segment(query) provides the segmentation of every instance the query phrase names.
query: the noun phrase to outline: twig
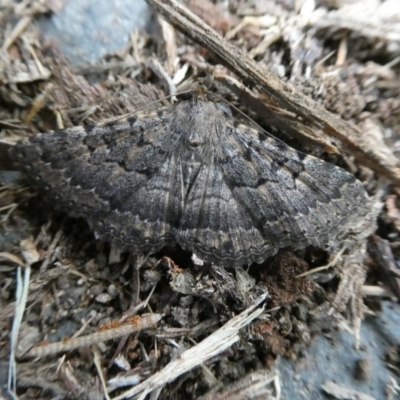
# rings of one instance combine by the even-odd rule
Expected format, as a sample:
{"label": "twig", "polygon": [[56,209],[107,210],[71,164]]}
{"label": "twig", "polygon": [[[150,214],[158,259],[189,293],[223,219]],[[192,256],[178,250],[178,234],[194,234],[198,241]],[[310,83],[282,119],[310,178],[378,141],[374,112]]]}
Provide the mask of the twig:
{"label": "twig", "polygon": [[335,265],[343,254],[346,249],[346,246],[343,246],[340,250],[334,257],[327,265],[315,268],[305,272],[296,276],[296,278],[302,278],[309,275],[328,269]]}
{"label": "twig", "polygon": [[279,118],[279,114],[282,114],[286,111],[281,109],[274,113],[271,112],[274,108],[262,101],[259,96],[248,89],[234,77],[215,71],[214,74],[214,79],[221,82],[230,89],[233,93],[239,97],[242,102],[248,106],[259,115],[263,117],[263,121],[268,125],[272,125],[278,128],[282,128],[286,133],[294,137],[300,137],[304,140],[314,143],[322,147],[331,153],[338,153],[337,148],[328,141],[324,136],[320,135],[320,132],[313,130],[311,126],[305,126],[293,113],[287,112],[285,114],[286,119]]}
{"label": "twig", "polygon": [[25,265],[23,261],[17,256],[13,255],[14,254],[4,252],[0,252],[0,260],[5,260],[16,263],[17,264],[22,267]]}
{"label": "twig", "polygon": [[[279,400],[281,395],[279,376],[268,371],[264,370],[261,370],[250,373],[241,379],[223,387],[223,389],[218,391],[219,387],[212,388],[208,393],[198,399],[199,400],[216,400],[241,399],[274,400]],[[274,390],[275,395],[271,394]]]}
{"label": "twig", "polygon": [[4,42],[2,48],[3,51],[7,51],[8,49],[14,42],[30,24],[32,20],[32,16],[26,16],[19,20],[19,21],[15,26],[11,33],[8,37],[6,37]]}
{"label": "twig", "polygon": [[43,273],[46,271],[51,258],[53,257],[53,254],[60,240],[63,233],[63,223],[62,223],[60,228],[55,235],[47,251],[46,257],[45,258],[40,268],[40,272]]}
{"label": "twig", "polygon": [[389,290],[383,287],[377,286],[367,285],[363,285],[362,288],[362,295],[365,296],[387,297],[389,297],[393,296],[393,293]]}
{"label": "twig", "polygon": [[370,250],[374,257],[382,272],[382,279],[385,283],[393,292],[400,302],[400,276],[389,242],[376,235],[373,235],[370,240],[369,243]]}
{"label": "twig", "polygon": [[97,346],[93,346],[92,350],[94,357],[94,363],[100,380],[103,391],[104,397],[106,400],[110,400],[110,398],[107,392],[106,387],[106,383],[103,374],[101,364],[101,357],[98,349]]}
{"label": "twig", "polygon": [[129,323],[113,328],[107,329],[84,336],[58,342],[34,347],[27,353],[22,357],[41,357],[62,352],[67,352],[82,347],[86,347],[99,342],[103,342],[123,336],[151,327],[159,322],[162,318],[161,314],[143,314],[145,315],[134,317],[126,322],[130,322]]}

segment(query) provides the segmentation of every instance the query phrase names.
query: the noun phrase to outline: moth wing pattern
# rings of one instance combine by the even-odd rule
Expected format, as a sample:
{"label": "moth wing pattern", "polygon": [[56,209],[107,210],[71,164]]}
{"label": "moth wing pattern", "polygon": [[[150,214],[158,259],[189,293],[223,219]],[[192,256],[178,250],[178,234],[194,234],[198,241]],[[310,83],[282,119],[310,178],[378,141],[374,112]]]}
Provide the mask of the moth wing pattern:
{"label": "moth wing pattern", "polygon": [[229,123],[226,144],[221,149],[219,164],[222,168],[225,181],[237,200],[246,211],[253,224],[261,233],[263,237],[271,241],[271,247],[280,248],[288,246],[296,248],[308,245],[323,246],[329,238],[333,238],[342,230],[346,230],[346,224],[362,210],[368,198],[362,184],[354,176],[343,169],[315,157],[299,152],[277,139],[243,125],[236,127]]}
{"label": "moth wing pattern", "polygon": [[105,124],[70,128],[36,135],[11,149],[10,156],[35,180],[35,184],[46,191],[59,207],[67,211],[70,215],[87,219],[91,226],[104,237],[114,241],[122,247],[137,251],[155,252],[166,243],[174,240],[174,230],[179,222],[181,205],[181,167],[178,160],[173,155],[177,145],[172,135],[165,135],[165,127],[173,110],[167,108],[161,111],[135,115]]}
{"label": "moth wing pattern", "polygon": [[297,151],[278,140],[243,125],[235,126],[228,121],[224,126],[225,131],[220,133],[221,140],[211,165],[204,164],[200,170],[187,198],[177,241],[184,247],[191,249],[195,248],[202,256],[215,262],[233,266],[261,262],[284,247],[298,248],[310,245],[323,246],[329,238],[335,236],[353,214],[357,213],[360,205],[367,201],[366,193],[359,181],[346,171],[334,165]]}
{"label": "moth wing pattern", "polygon": [[238,203],[233,193],[226,183],[220,166],[214,164],[208,165],[204,164],[200,170],[187,198],[181,224],[178,235],[178,241],[181,246],[187,249],[196,249],[196,253],[208,260],[226,266],[249,264],[256,260],[260,261],[265,259],[264,255],[271,251],[271,244],[268,238],[262,237],[261,232],[254,227],[253,222],[247,214],[245,207]]}
{"label": "moth wing pattern", "polygon": [[176,244],[222,266],[238,266],[255,262],[260,263],[283,247],[298,248],[312,245],[323,247],[328,241],[347,229],[367,201],[367,195],[361,183],[343,169],[319,159],[303,154],[272,137],[246,126],[234,124],[217,105],[199,96],[194,96],[191,100],[154,112],[134,115],[101,125],[74,128],[38,135],[12,149],[11,155],[41,187],[49,192],[59,205],[72,215],[86,218],[93,228],[104,237],[133,252],[153,253],[165,246]]}

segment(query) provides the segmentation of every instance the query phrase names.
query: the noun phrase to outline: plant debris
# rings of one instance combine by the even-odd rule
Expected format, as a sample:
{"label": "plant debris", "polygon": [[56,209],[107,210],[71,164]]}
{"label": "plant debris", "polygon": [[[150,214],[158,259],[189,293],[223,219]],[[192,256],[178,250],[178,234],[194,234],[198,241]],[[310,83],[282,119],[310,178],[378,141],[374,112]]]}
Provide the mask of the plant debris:
{"label": "plant debris", "polygon": [[[336,339],[335,332],[350,332],[357,347],[353,364],[336,370],[337,375],[318,383],[321,400],[324,391],[338,398],[395,398],[400,378],[398,336],[379,356],[383,385],[374,384],[378,372],[369,352],[376,351],[362,335],[366,317],[379,322],[384,312],[395,321],[398,303],[400,241],[398,168],[400,113],[400,10],[397,0],[339,1],[203,1],[147,0],[153,8],[153,29],[131,33],[124,47],[88,64],[69,63],[56,43],[43,40],[37,20],[57,13],[63,2],[5,2],[0,11],[1,26],[0,91],[0,394],[13,393],[21,399],[80,398],[84,399],[123,398],[139,395],[143,398],[262,399],[295,398],[288,394],[297,374],[281,380],[280,358],[302,369],[305,362],[311,363],[315,377],[336,363],[333,358],[316,367],[310,348],[322,337],[331,341],[338,359],[347,346]],[[187,92],[202,80],[225,112],[249,126],[253,122],[297,150],[335,164],[357,177],[371,196],[361,222],[326,250],[311,246],[294,251],[282,250],[262,263],[246,268],[226,268],[206,262],[177,247],[164,248],[150,257],[127,253],[95,236],[85,221],[66,216],[30,187],[24,175],[15,172],[6,154],[17,142],[41,132],[115,120],[119,116],[141,110],[151,111],[188,98]],[[351,381],[341,382],[341,373],[353,376]]]}

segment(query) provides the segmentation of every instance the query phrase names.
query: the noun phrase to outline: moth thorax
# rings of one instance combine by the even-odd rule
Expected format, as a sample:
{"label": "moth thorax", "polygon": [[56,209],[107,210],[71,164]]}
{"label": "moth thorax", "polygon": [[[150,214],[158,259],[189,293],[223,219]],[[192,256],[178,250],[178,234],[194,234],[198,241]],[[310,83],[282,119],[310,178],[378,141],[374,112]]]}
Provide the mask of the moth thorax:
{"label": "moth thorax", "polygon": [[187,133],[185,140],[186,138],[186,144],[191,148],[195,149],[204,144],[205,140],[204,135],[202,135],[199,131],[195,130],[193,130]]}

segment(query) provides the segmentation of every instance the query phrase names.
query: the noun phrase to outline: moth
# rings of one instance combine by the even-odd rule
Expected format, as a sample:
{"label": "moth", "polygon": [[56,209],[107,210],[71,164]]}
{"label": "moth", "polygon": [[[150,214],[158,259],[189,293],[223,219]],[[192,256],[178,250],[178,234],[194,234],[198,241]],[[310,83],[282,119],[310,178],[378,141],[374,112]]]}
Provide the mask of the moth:
{"label": "moth", "polygon": [[116,244],[122,249],[138,253],[152,254],[164,247],[178,244],[205,260],[224,266],[239,266],[262,262],[281,248],[301,248],[311,245],[322,247],[347,229],[360,213],[368,197],[362,185],[353,175],[334,165],[296,150],[259,130],[236,123],[202,93],[198,92],[189,100],[155,111],[138,113],[109,123],[70,128],[36,135],[14,146],[10,151],[11,159],[61,208],[74,217],[83,217],[100,236]]}

